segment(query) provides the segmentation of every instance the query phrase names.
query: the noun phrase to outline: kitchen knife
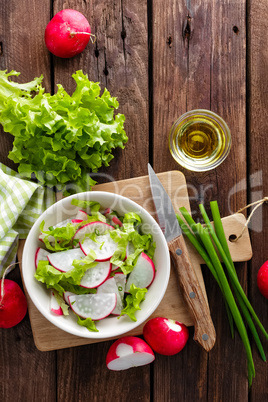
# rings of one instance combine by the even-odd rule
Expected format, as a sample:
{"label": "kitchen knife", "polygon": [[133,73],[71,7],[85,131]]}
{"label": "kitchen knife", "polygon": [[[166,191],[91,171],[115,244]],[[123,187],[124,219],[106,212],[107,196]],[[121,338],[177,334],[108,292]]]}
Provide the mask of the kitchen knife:
{"label": "kitchen knife", "polygon": [[200,344],[206,351],[210,351],[214,346],[216,339],[215,329],[212,321],[208,305],[198,281],[196,274],[192,266],[177,218],[170,199],[163,186],[149,163],[148,170],[151,189],[159,224],[166,238],[168,245],[171,257],[181,290],[184,300],[188,307],[193,319],[195,329],[194,340]]}

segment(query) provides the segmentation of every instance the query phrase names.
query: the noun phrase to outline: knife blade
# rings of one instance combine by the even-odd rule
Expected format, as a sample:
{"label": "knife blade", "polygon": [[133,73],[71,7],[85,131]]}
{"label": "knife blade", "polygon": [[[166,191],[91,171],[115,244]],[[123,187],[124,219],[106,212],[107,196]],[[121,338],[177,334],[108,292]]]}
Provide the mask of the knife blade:
{"label": "knife blade", "polygon": [[194,340],[202,346],[206,351],[210,351],[214,346],[216,339],[215,329],[212,321],[208,305],[201,288],[190,260],[187,249],[171,200],[159,179],[152,168],[150,164],[148,164],[149,179],[154,203],[159,223],[167,241],[172,261],[184,300],[187,305],[193,320],[195,329]]}

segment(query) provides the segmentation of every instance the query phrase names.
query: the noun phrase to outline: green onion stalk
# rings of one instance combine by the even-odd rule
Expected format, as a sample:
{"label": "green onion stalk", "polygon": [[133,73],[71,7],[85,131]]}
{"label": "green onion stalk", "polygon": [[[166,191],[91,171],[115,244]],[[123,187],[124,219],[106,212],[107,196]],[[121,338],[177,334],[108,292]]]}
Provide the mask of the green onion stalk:
{"label": "green onion stalk", "polygon": [[[203,205],[200,205],[200,210],[206,225],[204,228],[201,224],[195,222],[185,207],[179,209],[185,221],[177,214],[177,218],[183,232],[196,249],[206,264],[218,284],[223,295],[230,327],[232,336],[234,335],[234,321],[245,348],[248,364],[248,374],[249,386],[251,386],[253,377],[255,376],[255,371],[251,348],[248,336],[244,322],[236,303],[236,298],[242,313],[250,330],[263,360],[266,361],[266,359],[260,339],[253,321],[254,320],[263,334],[268,340],[268,335],[256,314],[251,304],[247,298],[241,285],[240,284],[225,236],[221,219],[217,202],[213,201],[211,204],[211,210],[214,221],[214,228],[210,221]],[[216,251],[217,249],[226,268],[230,282],[230,285]],[[231,285],[234,291],[235,297],[232,292]]]}

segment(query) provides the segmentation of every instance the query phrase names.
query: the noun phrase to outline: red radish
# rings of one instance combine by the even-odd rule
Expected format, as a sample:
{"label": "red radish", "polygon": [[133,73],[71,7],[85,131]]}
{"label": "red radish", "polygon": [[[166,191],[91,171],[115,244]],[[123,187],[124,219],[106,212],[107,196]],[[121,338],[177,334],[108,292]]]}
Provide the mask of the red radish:
{"label": "red radish", "polygon": [[111,225],[119,225],[121,227],[123,225],[119,218],[118,217],[117,212],[114,211],[110,208],[108,208],[103,211],[103,216],[104,214],[106,218],[110,220]]}
{"label": "red radish", "polygon": [[79,210],[76,215],[75,219],[79,219],[79,220],[81,219],[83,221],[88,219],[88,215],[85,211],[81,210]]}
{"label": "red radish", "polygon": [[62,309],[59,304],[55,296],[53,291],[51,291],[50,302],[50,309],[53,314],[58,315],[63,315],[63,313]]}
{"label": "red radish", "polygon": [[82,52],[88,43],[91,36],[91,28],[86,18],[78,11],[71,9],[66,9],[57,13],[48,24],[45,31],[45,42],[49,51],[56,56],[63,58],[70,58]]}
{"label": "red radish", "polygon": [[112,226],[105,223],[103,222],[98,221],[94,222],[91,222],[79,228],[76,232],[74,236],[74,239],[79,239],[77,240],[82,241],[85,237],[86,234],[96,233],[100,234],[104,234],[107,231],[114,230],[114,228]]}
{"label": "red radish", "polygon": [[119,273],[115,273],[114,277],[116,284],[118,288],[118,290],[122,300],[123,300],[124,296],[126,281],[126,275],[124,273],[118,272]]}
{"label": "red radish", "polygon": [[79,243],[81,249],[85,255],[88,255],[92,249],[96,254],[96,261],[105,261],[110,260],[110,259],[114,253],[118,246],[118,243],[117,243],[111,238],[109,233],[107,233],[103,235],[99,235],[97,238],[97,242],[92,240],[89,238],[85,238],[84,241]]}
{"label": "red radish", "polygon": [[268,299],[268,261],[266,261],[261,267],[258,272],[257,279],[257,284],[260,291],[263,296]]}
{"label": "red radish", "polygon": [[128,242],[126,252],[127,257],[135,252],[135,248],[132,242]]}
{"label": "red radish", "polygon": [[124,226],[123,225],[119,218],[117,216],[113,216],[112,221],[114,224],[119,226],[120,227]]}
{"label": "red radish", "polygon": [[106,364],[108,369],[116,371],[124,370],[133,367],[143,366],[152,362],[156,359],[150,346],[140,338],[131,336],[126,336],[114,342],[111,346],[107,354],[106,359]]}
{"label": "red radish", "polygon": [[9,328],[13,327],[23,320],[26,314],[27,310],[27,303],[26,298],[19,285],[15,282],[11,280],[3,278],[0,281],[0,328]]}
{"label": "red radish", "polygon": [[126,285],[126,290],[124,291],[129,292],[131,284],[133,284],[136,286],[140,288],[146,288],[150,286],[150,285],[154,279],[155,273],[155,267],[153,262],[146,254],[142,252],[139,257],[138,256],[137,262],[129,276]]}
{"label": "red radish", "polygon": [[117,215],[116,212],[114,212],[111,208],[107,208],[103,211],[103,215],[107,218],[111,220],[112,220],[113,216],[116,216]]}
{"label": "red radish", "polygon": [[117,303],[115,309],[114,309],[112,314],[116,315],[120,315],[122,308],[123,310],[123,305],[121,296],[120,294],[115,280],[114,277],[110,277],[101,285],[97,288],[97,294],[106,293],[115,293],[117,297]]}
{"label": "red radish", "polygon": [[58,252],[49,254],[47,258],[51,265],[58,270],[62,272],[67,272],[73,269],[74,267],[72,264],[74,260],[76,260],[81,259],[85,257],[84,253],[79,249],[81,248],[73,248],[75,249],[71,249]]}
{"label": "red radish", "polygon": [[189,336],[188,328],[183,324],[177,321],[168,319],[161,317],[157,317],[148,321],[145,325],[143,329],[143,334],[145,339],[155,352],[164,355],[172,355],[176,354],[182,350],[186,344],[188,340]]}
{"label": "red radish", "polygon": [[66,303],[69,305],[69,299],[68,297],[72,295],[72,296],[77,294],[74,293],[69,291],[65,291],[67,292],[64,292],[63,297]]}
{"label": "red radish", "polygon": [[100,262],[95,266],[87,270],[84,275],[80,282],[80,286],[87,288],[95,288],[99,286],[109,277],[111,270],[111,265],[110,261],[103,261],[105,262]]}
{"label": "red radish", "polygon": [[119,267],[119,266],[112,264],[112,271],[114,271],[118,269]]}
{"label": "red radish", "polygon": [[71,221],[73,225],[75,225],[84,221],[81,219],[72,219],[72,221]]}
{"label": "red radish", "polygon": [[83,318],[90,318],[95,321],[95,320],[99,320],[103,319],[112,313],[116,305],[116,295],[117,294],[113,293],[105,294],[89,294],[69,296],[69,304],[74,313],[78,315]]}
{"label": "red radish", "polygon": [[39,247],[36,251],[35,258],[35,266],[37,270],[38,262],[41,261],[45,261],[47,260],[47,256],[51,255],[50,254],[48,251],[43,249]]}

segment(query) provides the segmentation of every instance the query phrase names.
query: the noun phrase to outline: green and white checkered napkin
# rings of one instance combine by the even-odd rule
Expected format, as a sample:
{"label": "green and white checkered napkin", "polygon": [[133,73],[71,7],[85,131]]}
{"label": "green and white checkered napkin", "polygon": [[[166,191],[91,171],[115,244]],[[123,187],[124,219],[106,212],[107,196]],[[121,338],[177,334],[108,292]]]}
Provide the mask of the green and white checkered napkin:
{"label": "green and white checkered napkin", "polygon": [[2,277],[5,268],[14,262],[17,250],[18,239],[25,239],[34,223],[43,211],[55,202],[55,194],[53,190],[42,186],[36,183],[22,179],[16,172],[0,163],[0,277]]}

